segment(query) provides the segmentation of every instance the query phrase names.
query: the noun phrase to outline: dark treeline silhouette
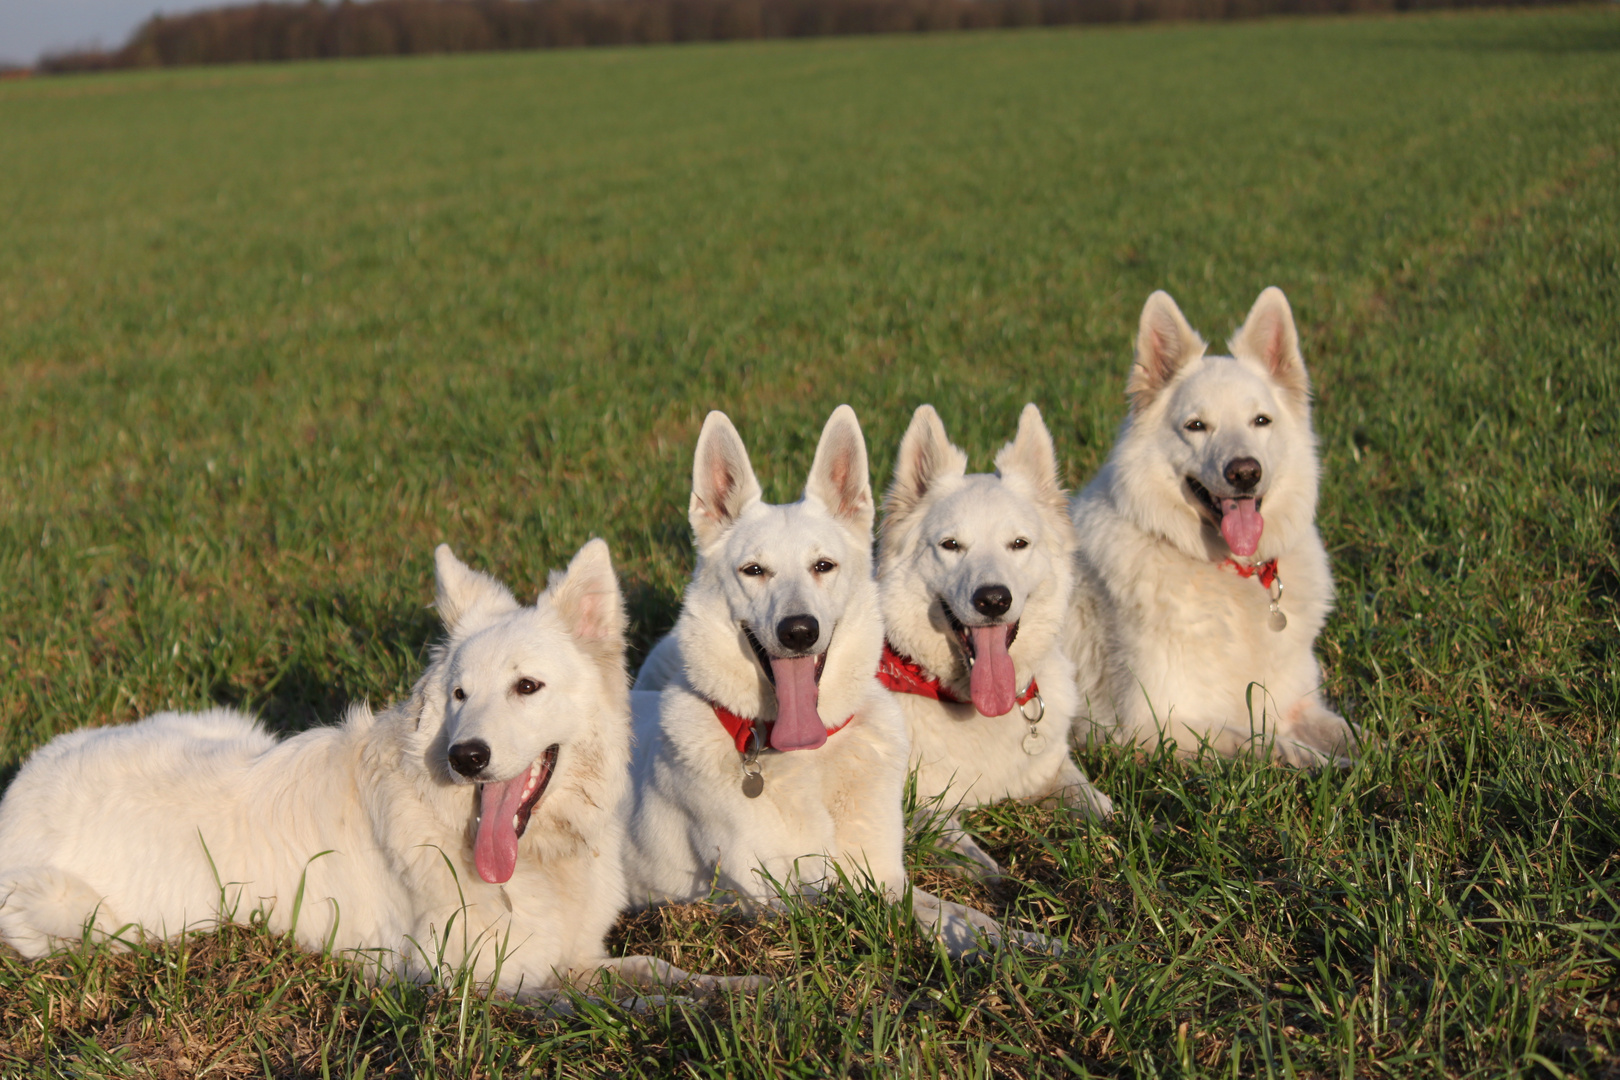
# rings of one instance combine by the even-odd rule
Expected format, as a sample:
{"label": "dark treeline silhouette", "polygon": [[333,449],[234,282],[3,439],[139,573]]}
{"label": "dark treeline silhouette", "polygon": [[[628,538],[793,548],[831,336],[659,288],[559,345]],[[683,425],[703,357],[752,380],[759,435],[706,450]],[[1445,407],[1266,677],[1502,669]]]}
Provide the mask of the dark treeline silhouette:
{"label": "dark treeline silhouette", "polygon": [[[1225,19],[1284,14],[1321,14],[1483,6],[1503,0],[376,0],[330,4],[311,0],[305,3],[259,3],[149,19],[119,50],[68,53],[42,57],[37,70],[54,73],[175,65],[634,44],[958,30],[1160,20]],[[1556,0],[1517,0],[1524,5]]]}

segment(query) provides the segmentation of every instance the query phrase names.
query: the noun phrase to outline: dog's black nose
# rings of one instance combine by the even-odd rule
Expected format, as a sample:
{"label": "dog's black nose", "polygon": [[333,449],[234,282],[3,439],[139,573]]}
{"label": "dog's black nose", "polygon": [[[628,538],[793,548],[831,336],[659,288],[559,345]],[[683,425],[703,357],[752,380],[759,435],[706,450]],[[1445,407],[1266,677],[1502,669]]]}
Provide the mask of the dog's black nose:
{"label": "dog's black nose", "polygon": [[1242,457],[1231,460],[1225,467],[1224,477],[1238,492],[1247,492],[1253,490],[1261,478],[1262,468],[1259,462],[1251,457]]}
{"label": "dog's black nose", "polygon": [[811,615],[794,615],[780,621],[777,628],[777,637],[783,646],[795,652],[804,652],[812,648],[819,639],[819,622]]}
{"label": "dog's black nose", "polygon": [[975,609],[984,616],[994,618],[1005,614],[1011,606],[1012,598],[1010,590],[1002,585],[987,585],[979,588],[972,594],[972,602]]}
{"label": "dog's black nose", "polygon": [[474,739],[454,744],[448,749],[448,757],[451,767],[460,775],[471,778],[481,772],[489,764],[491,753],[489,745],[481,740]]}

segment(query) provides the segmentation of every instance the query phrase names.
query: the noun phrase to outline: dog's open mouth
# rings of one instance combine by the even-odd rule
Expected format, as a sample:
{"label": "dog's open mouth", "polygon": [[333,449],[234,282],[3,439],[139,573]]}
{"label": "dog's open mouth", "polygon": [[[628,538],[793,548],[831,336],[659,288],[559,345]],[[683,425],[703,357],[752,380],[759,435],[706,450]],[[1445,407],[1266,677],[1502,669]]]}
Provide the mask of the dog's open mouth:
{"label": "dog's open mouth", "polygon": [[[774,687],[777,680],[772,658],[749,626],[743,625],[744,634],[760,666]],[[823,651],[815,657],[816,662],[814,674],[815,680],[818,686],[826,663],[827,652]]]}
{"label": "dog's open mouth", "polygon": [[1264,526],[1261,510],[1262,496],[1249,496],[1217,499],[1196,479],[1190,475],[1185,477],[1186,484],[1196,500],[1208,514],[1210,520],[1219,530],[1234,555],[1241,557],[1252,556],[1257,550]]}
{"label": "dog's open mouth", "polygon": [[515,871],[519,838],[524,834],[532,814],[546,790],[555,768],[559,747],[553,744],[523,773],[507,781],[478,784],[479,814],[474,850],[475,865],[481,878],[489,883],[500,884],[509,881]]}
{"label": "dog's open mouth", "polygon": [[1011,711],[1016,704],[1017,690],[1016,668],[1008,650],[1018,634],[1019,622],[969,627],[962,623],[949,604],[942,600],[941,605],[969,668],[971,700],[977,710],[985,716],[1001,716]]}
{"label": "dog's open mouth", "polygon": [[771,727],[770,744],[774,750],[785,751],[820,748],[827,740],[826,728],[818,713],[819,683],[825,666],[828,650],[814,655],[780,658],[770,656],[749,626],[743,629],[750,646],[772,685],[777,699],[777,718]]}

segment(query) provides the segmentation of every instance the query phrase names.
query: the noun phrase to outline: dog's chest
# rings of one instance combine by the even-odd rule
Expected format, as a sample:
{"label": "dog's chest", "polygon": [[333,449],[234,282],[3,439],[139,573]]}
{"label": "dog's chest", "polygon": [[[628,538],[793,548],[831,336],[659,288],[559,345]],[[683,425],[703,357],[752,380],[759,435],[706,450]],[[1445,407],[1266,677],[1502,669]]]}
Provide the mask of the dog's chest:
{"label": "dog's chest", "polygon": [[819,833],[821,823],[837,819],[857,796],[863,778],[860,766],[841,755],[814,751],[791,754],[770,754],[760,757],[758,777],[761,791],[754,801],[769,803],[785,822],[796,823],[810,833]]}

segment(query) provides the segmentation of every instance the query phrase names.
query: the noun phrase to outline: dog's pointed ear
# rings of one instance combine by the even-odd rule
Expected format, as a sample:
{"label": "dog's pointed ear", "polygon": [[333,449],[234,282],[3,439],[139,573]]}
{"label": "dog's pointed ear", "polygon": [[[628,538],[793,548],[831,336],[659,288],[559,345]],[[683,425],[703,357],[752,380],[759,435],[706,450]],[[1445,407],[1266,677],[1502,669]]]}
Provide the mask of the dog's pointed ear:
{"label": "dog's pointed ear", "polygon": [[869,542],[875,513],[867,453],[863,434],[854,410],[844,403],[832,413],[821,435],[804,493],[820,501],[836,519]]}
{"label": "dog's pointed ear", "polygon": [[1275,380],[1302,403],[1309,400],[1309,383],[1299,345],[1297,329],[1289,303],[1281,289],[1274,286],[1265,289],[1257,299],[1244,322],[1228,344],[1235,357],[1255,359],[1263,364]]}
{"label": "dog's pointed ear", "polygon": [[495,619],[518,608],[518,602],[505,586],[489,575],[472,569],[458,559],[447,544],[441,544],[435,549],[436,607],[449,634],[453,637],[463,637],[474,632]]}
{"label": "dog's pointed ear", "polygon": [[708,414],[698,439],[694,460],[693,485],[689,509],[689,517],[700,549],[706,548],[733,524],[747,506],[761,498],[761,489],[752,469],[745,446],[729,418],[723,412],[713,411]]}
{"label": "dog's pointed ear", "polygon": [[1134,364],[1125,390],[1135,412],[1150,403],[1184,365],[1202,355],[1207,345],[1187,321],[1173,299],[1163,290],[1154,292],[1148,299],[1141,314]]}
{"label": "dog's pointed ear", "polygon": [[1017,476],[1030,485],[1037,500],[1062,512],[1067,513],[1066,494],[1061,485],[1054,443],[1036,404],[1030,403],[1023,408],[1016,438],[1001,449],[995,460],[996,472],[1003,477]]}
{"label": "dog's pointed ear", "polygon": [[885,521],[902,519],[921,502],[928,492],[943,478],[965,475],[967,467],[967,454],[950,443],[942,422],[932,405],[924,404],[917,408],[902,441],[896,463],[895,474],[885,499]]}
{"label": "dog's pointed ear", "polygon": [[611,669],[623,670],[624,664],[624,638],[627,622],[622,595],[606,541],[595,537],[586,543],[573,558],[566,570],[550,572],[545,595],[579,645],[599,663]]}

